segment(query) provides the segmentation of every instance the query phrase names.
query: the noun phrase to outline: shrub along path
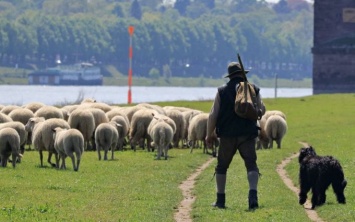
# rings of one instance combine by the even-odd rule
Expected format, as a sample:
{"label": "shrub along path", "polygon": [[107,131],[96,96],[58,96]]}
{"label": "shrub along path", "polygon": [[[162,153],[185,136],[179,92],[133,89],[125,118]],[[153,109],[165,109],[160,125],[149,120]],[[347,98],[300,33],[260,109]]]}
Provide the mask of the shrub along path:
{"label": "shrub along path", "polygon": [[195,172],[188,177],[187,180],[183,181],[179,187],[182,191],[183,196],[183,200],[181,201],[177,210],[174,216],[175,221],[180,222],[192,222],[191,218],[190,213],[192,209],[192,205],[196,199],[196,195],[195,197],[192,192],[194,187],[195,180],[201,173],[204,170],[212,163],[215,158],[211,158],[201,166],[197,168]]}
{"label": "shrub along path", "polygon": [[[278,165],[276,170],[279,175],[288,188],[292,191],[298,196],[299,190],[293,183],[291,179],[289,178],[285,169],[284,169],[287,164],[291,162],[291,160],[298,157],[299,153],[296,153],[285,159]],[[319,222],[323,222],[323,221],[318,215],[316,211],[311,209],[311,204],[309,200],[307,200],[304,206],[306,212],[308,216],[312,221]]]}

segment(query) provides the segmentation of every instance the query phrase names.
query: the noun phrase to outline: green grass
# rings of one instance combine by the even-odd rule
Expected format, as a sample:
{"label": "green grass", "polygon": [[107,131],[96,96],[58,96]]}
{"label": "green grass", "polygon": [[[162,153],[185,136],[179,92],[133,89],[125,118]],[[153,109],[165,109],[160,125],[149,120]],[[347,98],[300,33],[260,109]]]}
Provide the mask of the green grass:
{"label": "green grass", "polygon": [[[154,161],[154,154],[145,150],[116,152],[114,161],[98,161],[96,152],[84,152],[79,172],[72,171],[71,162],[67,159],[67,170],[57,170],[49,167],[39,168],[39,154],[34,151],[26,152],[22,162],[13,169],[9,166],[0,170],[2,177],[0,184],[0,221],[174,221],[173,215],[182,198],[178,185],[183,181],[210,157],[196,149],[191,155],[187,149],[173,149],[169,150],[170,160]],[[297,195],[287,188],[276,172],[276,166],[285,158],[299,151],[299,141],[305,141],[313,145],[319,155],[332,155],[339,159],[343,167],[348,184],[345,193],[347,200],[347,205],[338,204],[330,188],[327,192],[327,203],[315,210],[324,221],[355,221],[354,184],[355,174],[352,169],[355,163],[355,152],[352,138],[355,134],[355,94],[333,94],[331,95],[319,95],[300,98],[266,99],[264,101],[268,110],[276,109],[281,110],[287,115],[288,131],[283,141],[281,149],[258,150],[258,164],[262,176],[259,182],[259,209],[253,212],[247,210],[247,201],[248,187],[244,165],[239,155],[235,156],[228,172],[226,195],[228,208],[224,210],[213,209],[210,205],[215,201],[215,183],[213,176],[216,160],[198,177],[193,191],[197,198],[192,211],[193,221],[309,221],[303,207],[299,205]],[[213,101],[197,101],[193,102],[177,101],[178,102],[155,103],[162,106],[166,105],[185,106],[209,112]],[[298,187],[298,160],[293,160],[286,168],[295,185]]]}

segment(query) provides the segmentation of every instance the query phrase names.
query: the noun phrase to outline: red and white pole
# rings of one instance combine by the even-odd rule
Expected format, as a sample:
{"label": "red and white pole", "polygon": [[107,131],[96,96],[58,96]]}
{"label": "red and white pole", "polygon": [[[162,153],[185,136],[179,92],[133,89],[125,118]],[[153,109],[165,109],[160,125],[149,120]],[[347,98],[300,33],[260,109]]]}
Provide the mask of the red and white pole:
{"label": "red and white pole", "polygon": [[132,94],[131,90],[132,82],[132,60],[133,56],[132,39],[134,30],[134,26],[129,26],[128,28],[129,36],[130,34],[129,41],[130,39],[129,46],[129,62],[128,79],[128,104],[131,104],[132,102]]}

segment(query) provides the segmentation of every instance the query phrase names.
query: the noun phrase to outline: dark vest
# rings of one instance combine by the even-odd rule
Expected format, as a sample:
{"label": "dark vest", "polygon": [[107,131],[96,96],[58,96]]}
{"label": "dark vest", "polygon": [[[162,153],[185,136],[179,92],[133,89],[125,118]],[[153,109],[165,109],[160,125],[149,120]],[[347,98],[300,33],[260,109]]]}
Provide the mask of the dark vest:
{"label": "dark vest", "polygon": [[[220,108],[219,113],[217,119],[216,132],[218,137],[228,137],[249,136],[253,138],[257,137],[258,133],[258,129],[256,121],[251,120],[239,117],[234,110],[235,99],[236,93],[236,85],[242,81],[242,79],[237,77],[238,78],[233,78],[228,82],[224,85],[218,88],[218,92],[220,97]],[[258,95],[260,89],[254,85],[255,90]]]}

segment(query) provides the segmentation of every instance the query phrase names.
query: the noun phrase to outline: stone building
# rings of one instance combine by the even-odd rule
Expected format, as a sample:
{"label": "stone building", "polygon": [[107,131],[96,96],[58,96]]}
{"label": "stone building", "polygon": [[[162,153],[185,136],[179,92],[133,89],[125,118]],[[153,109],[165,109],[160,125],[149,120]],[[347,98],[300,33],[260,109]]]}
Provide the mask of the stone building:
{"label": "stone building", "polygon": [[350,93],[355,92],[355,0],[314,0],[314,47],[312,48],[313,58],[313,94],[330,93]]}

